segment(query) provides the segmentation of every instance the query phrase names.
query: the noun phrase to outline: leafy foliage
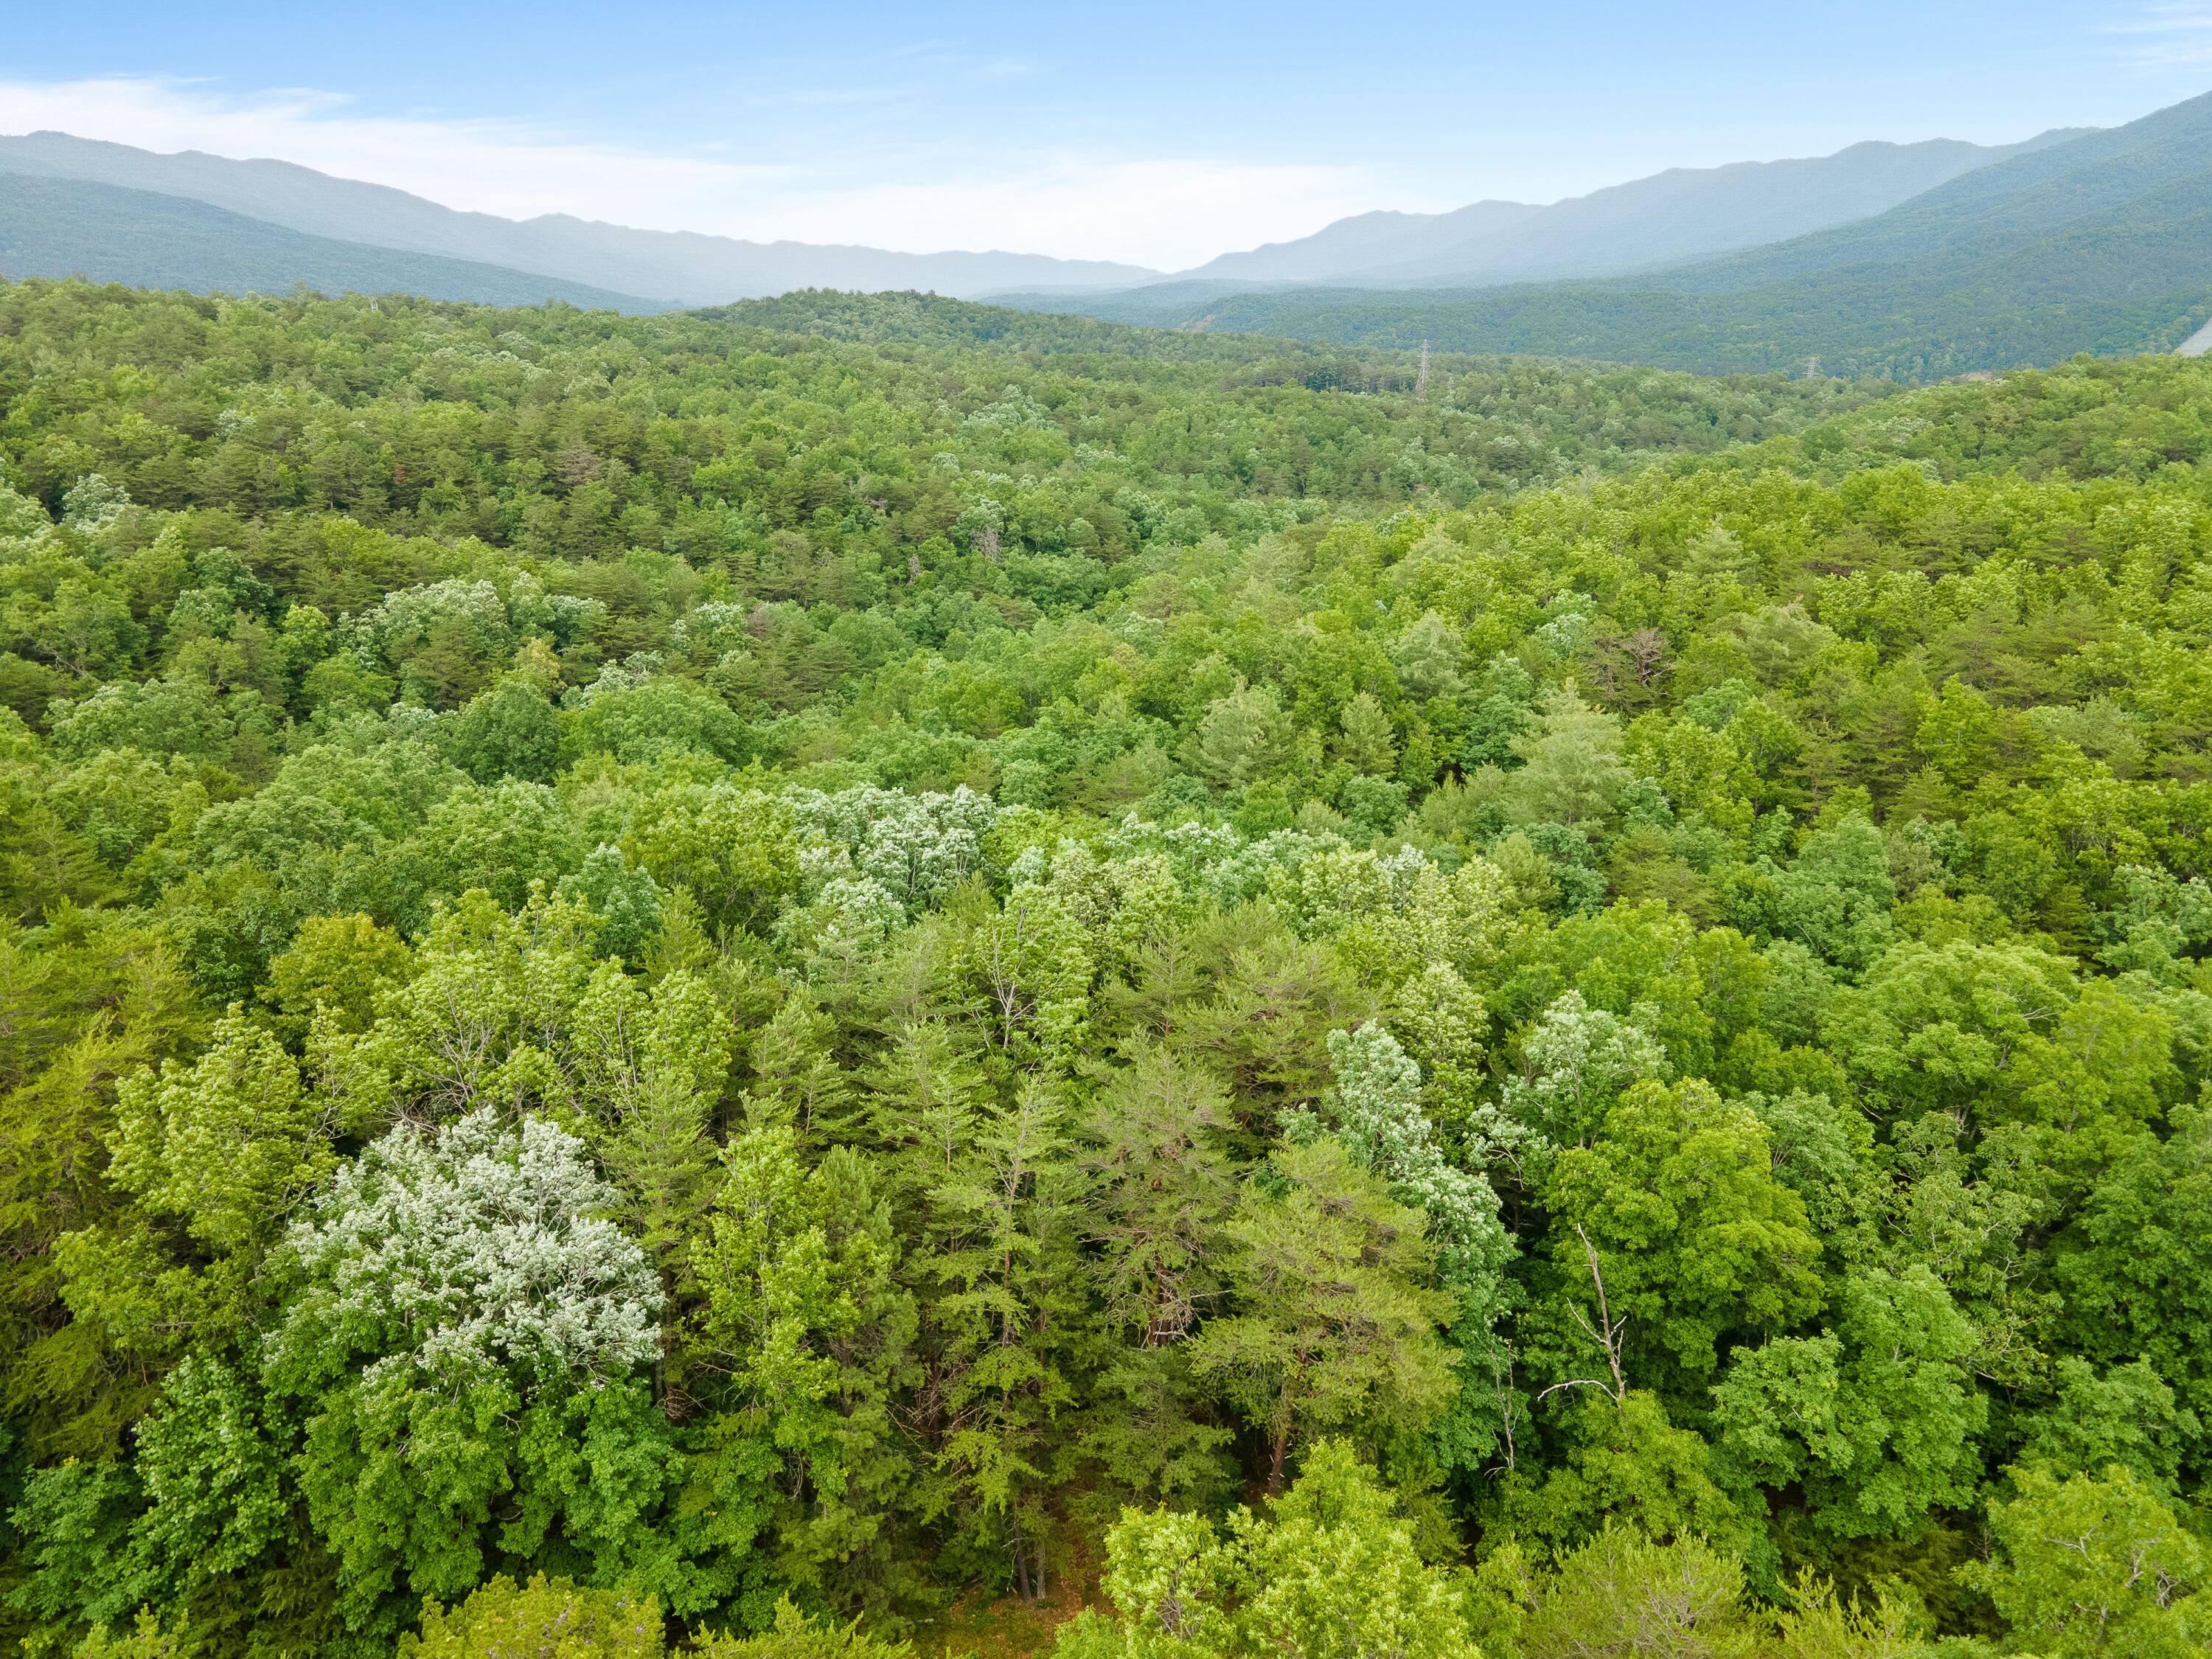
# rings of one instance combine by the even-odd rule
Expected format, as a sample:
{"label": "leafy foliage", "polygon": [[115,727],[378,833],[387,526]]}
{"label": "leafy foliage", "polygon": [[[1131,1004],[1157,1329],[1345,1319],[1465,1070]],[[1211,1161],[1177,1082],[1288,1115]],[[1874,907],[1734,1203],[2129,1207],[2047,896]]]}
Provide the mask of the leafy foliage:
{"label": "leafy foliage", "polygon": [[0,289],[0,1200],[7,1618],[36,1647],[247,1656],[500,1644],[873,1649],[973,1595],[1066,1605],[1110,1529],[1115,1620],[1072,1626],[1070,1644],[1448,1651],[1888,1654],[1979,1641],[2039,1654],[2194,1643],[2211,1382],[2206,1334],[2212,542],[2195,362],[2094,363],[1912,393],[1614,377],[1556,365],[1447,366],[1423,393],[1291,348],[1002,324],[987,307],[828,295],[688,318],[183,298],[39,283]]}

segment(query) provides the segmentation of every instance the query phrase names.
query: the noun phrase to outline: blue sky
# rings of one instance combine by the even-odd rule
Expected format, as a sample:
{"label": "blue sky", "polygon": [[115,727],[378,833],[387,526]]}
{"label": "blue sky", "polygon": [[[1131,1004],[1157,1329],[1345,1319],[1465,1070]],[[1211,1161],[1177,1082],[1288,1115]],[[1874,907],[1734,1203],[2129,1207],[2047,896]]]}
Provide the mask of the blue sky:
{"label": "blue sky", "polygon": [[2212,87],[2212,3],[1710,3],[1018,6],[586,4],[184,6],[112,0],[97,9],[20,6],[0,44],[0,131],[51,127],[155,148],[275,156],[409,188],[452,204],[518,216],[555,210],[659,228],[919,248],[992,246],[1176,268],[1373,206],[1437,210],[1488,196],[1546,201],[1672,167],[1826,153],[1862,138],[2011,140],[2055,125],[2113,125]]}

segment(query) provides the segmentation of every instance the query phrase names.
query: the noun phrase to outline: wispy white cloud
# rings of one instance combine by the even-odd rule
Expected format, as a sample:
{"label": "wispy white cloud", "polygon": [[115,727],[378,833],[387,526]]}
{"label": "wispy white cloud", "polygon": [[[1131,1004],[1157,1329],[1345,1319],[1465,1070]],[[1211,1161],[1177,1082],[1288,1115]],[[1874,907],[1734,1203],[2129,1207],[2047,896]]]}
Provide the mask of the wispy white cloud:
{"label": "wispy white cloud", "polygon": [[2212,64],[2212,9],[2203,5],[2154,5],[2129,18],[2103,24],[2102,33],[2129,38],[2130,44],[2123,55],[2143,68],[2166,70]]}
{"label": "wispy white cloud", "polygon": [[191,149],[237,158],[269,157],[404,189],[451,206],[520,218],[553,211],[648,228],[687,229],[748,238],[861,244],[915,252],[994,248],[1184,269],[1225,251],[1307,234],[1334,218],[1375,205],[1377,182],[1362,169],[1254,162],[1233,157],[1146,155],[1036,148],[1013,133],[1000,143],[875,143],[845,150],[811,144],[776,154],[738,140],[702,153],[667,154],[512,121],[365,113],[348,100],[308,88],[232,96],[190,82],[118,77],[58,82],[0,82],[0,130],[18,133],[47,128],[164,152]]}
{"label": "wispy white cloud", "polygon": [[119,77],[54,83],[0,82],[0,125],[13,133],[46,128],[164,152],[196,149],[234,158],[272,158],[415,191],[452,206],[517,216],[560,210],[592,213],[632,203],[646,214],[690,214],[707,202],[775,185],[781,169],[683,157],[630,153],[616,147],[580,143],[508,121],[373,116],[356,112],[347,100],[314,90],[274,90],[244,98],[223,96],[185,82]]}

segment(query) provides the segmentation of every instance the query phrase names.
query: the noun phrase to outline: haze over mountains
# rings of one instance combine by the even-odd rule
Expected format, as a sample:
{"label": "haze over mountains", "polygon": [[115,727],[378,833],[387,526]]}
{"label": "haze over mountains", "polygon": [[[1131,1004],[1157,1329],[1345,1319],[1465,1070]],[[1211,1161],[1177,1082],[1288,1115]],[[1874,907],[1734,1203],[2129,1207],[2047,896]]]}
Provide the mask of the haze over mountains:
{"label": "haze over mountains", "polygon": [[320,292],[406,292],[486,304],[535,305],[551,298],[585,308],[638,313],[676,307],[564,278],[422,252],[380,247],[301,233],[189,198],[72,179],[0,173],[0,270],[11,276],[76,274],[138,286],[236,292],[284,292],[301,282]]}
{"label": "haze over mountains", "polygon": [[[1828,157],[1669,171],[1545,207],[1488,200],[1439,216],[1377,211],[1340,221],[1307,238],[1223,256],[1173,278],[1138,266],[994,252],[911,254],[860,246],[751,242],[706,234],[639,230],[554,214],[521,222],[450,209],[404,191],[271,160],[236,161],[191,150],[169,155],[50,131],[0,139],[0,198],[12,204],[0,267],[14,274],[87,273],[122,278],[143,264],[147,280],[187,287],[260,287],[267,271],[293,259],[313,286],[339,268],[365,282],[388,267],[386,287],[407,287],[434,276],[447,298],[507,296],[521,274],[582,286],[630,311],[722,302],[808,288],[925,289],[967,297],[1016,290],[1044,296],[1186,283],[1238,287],[1329,280],[1381,287],[1443,281],[1455,285],[1610,274],[1777,240],[1875,214],[1959,174],[2071,136],[2059,131],[2005,148],[1937,139],[1913,144],[1863,143]],[[349,257],[228,224],[234,252],[191,239],[191,251],[143,247],[129,224],[134,210],[159,220],[158,245],[188,216],[94,190],[26,191],[8,175],[153,194],[198,203],[283,232],[360,246]],[[380,259],[364,250],[390,250],[489,267],[471,273]]]}
{"label": "haze over mountains", "polygon": [[[454,210],[388,186],[340,179],[278,160],[236,161],[191,150],[168,155],[54,132],[0,138],[0,173],[73,180],[188,198],[294,232],[550,276],[627,296],[626,311],[714,303],[811,287],[872,289],[915,289],[963,295],[1018,286],[1032,289],[1126,287],[1158,276],[1144,267],[997,252],[912,254],[857,246],[752,242],[704,234],[641,230],[553,214],[520,222]],[[62,270],[21,262],[0,266],[10,274],[67,274]]]}
{"label": "haze over mountains", "polygon": [[362,289],[511,304],[550,300],[636,312],[708,305],[811,289],[922,290],[1141,325],[1456,351],[1598,357],[1718,372],[1802,372],[1816,358],[1834,372],[1916,378],[2093,353],[2172,349],[2212,315],[2212,94],[2109,131],[2054,130],[2014,145],[1863,143],[1825,157],[1668,171],[1544,207],[1491,200],[1441,215],[1364,213],[1298,240],[1227,255],[1172,276],[1133,266],[995,252],[915,253],[632,229],[557,215],[514,222],[279,161],[154,153],[49,132],[0,139],[0,273],[94,277],[201,290]]}
{"label": "haze over mountains", "polygon": [[2054,130],[2022,143],[1993,148],[1940,138],[1907,145],[1869,141],[1821,158],[1740,163],[1705,169],[1677,168],[1544,207],[1491,199],[1438,216],[1379,211],[1340,220],[1310,237],[1223,256],[1182,275],[1182,281],[1255,283],[1357,282],[1366,286],[1498,283],[1608,275],[1780,240],[1874,215],[1965,173],[2078,136],[2081,130]]}
{"label": "haze over mountains", "polygon": [[[1245,331],[1316,340],[1454,351],[1592,357],[1714,372],[1803,372],[1815,358],[1826,372],[1924,378],[2068,357],[2174,349],[2212,313],[2212,94],[2112,129],[2030,144],[1990,165],[1959,174],[1881,213],[1767,245],[1663,268],[1594,279],[1483,287],[1384,288],[1376,283],[1233,289],[1225,283],[1153,285],[1077,301],[1087,315],[1158,326]],[[1063,309],[1069,302],[1030,295],[1005,303]]]}

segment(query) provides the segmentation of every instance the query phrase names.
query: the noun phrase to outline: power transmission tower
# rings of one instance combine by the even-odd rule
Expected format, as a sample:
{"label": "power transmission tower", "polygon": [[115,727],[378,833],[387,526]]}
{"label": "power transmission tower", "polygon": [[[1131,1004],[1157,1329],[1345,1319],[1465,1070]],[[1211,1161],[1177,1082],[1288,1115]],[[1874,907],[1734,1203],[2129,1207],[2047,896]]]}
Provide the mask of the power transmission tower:
{"label": "power transmission tower", "polygon": [[1429,373],[1430,343],[1425,338],[1421,344],[1414,395],[1417,399],[1425,398]]}

